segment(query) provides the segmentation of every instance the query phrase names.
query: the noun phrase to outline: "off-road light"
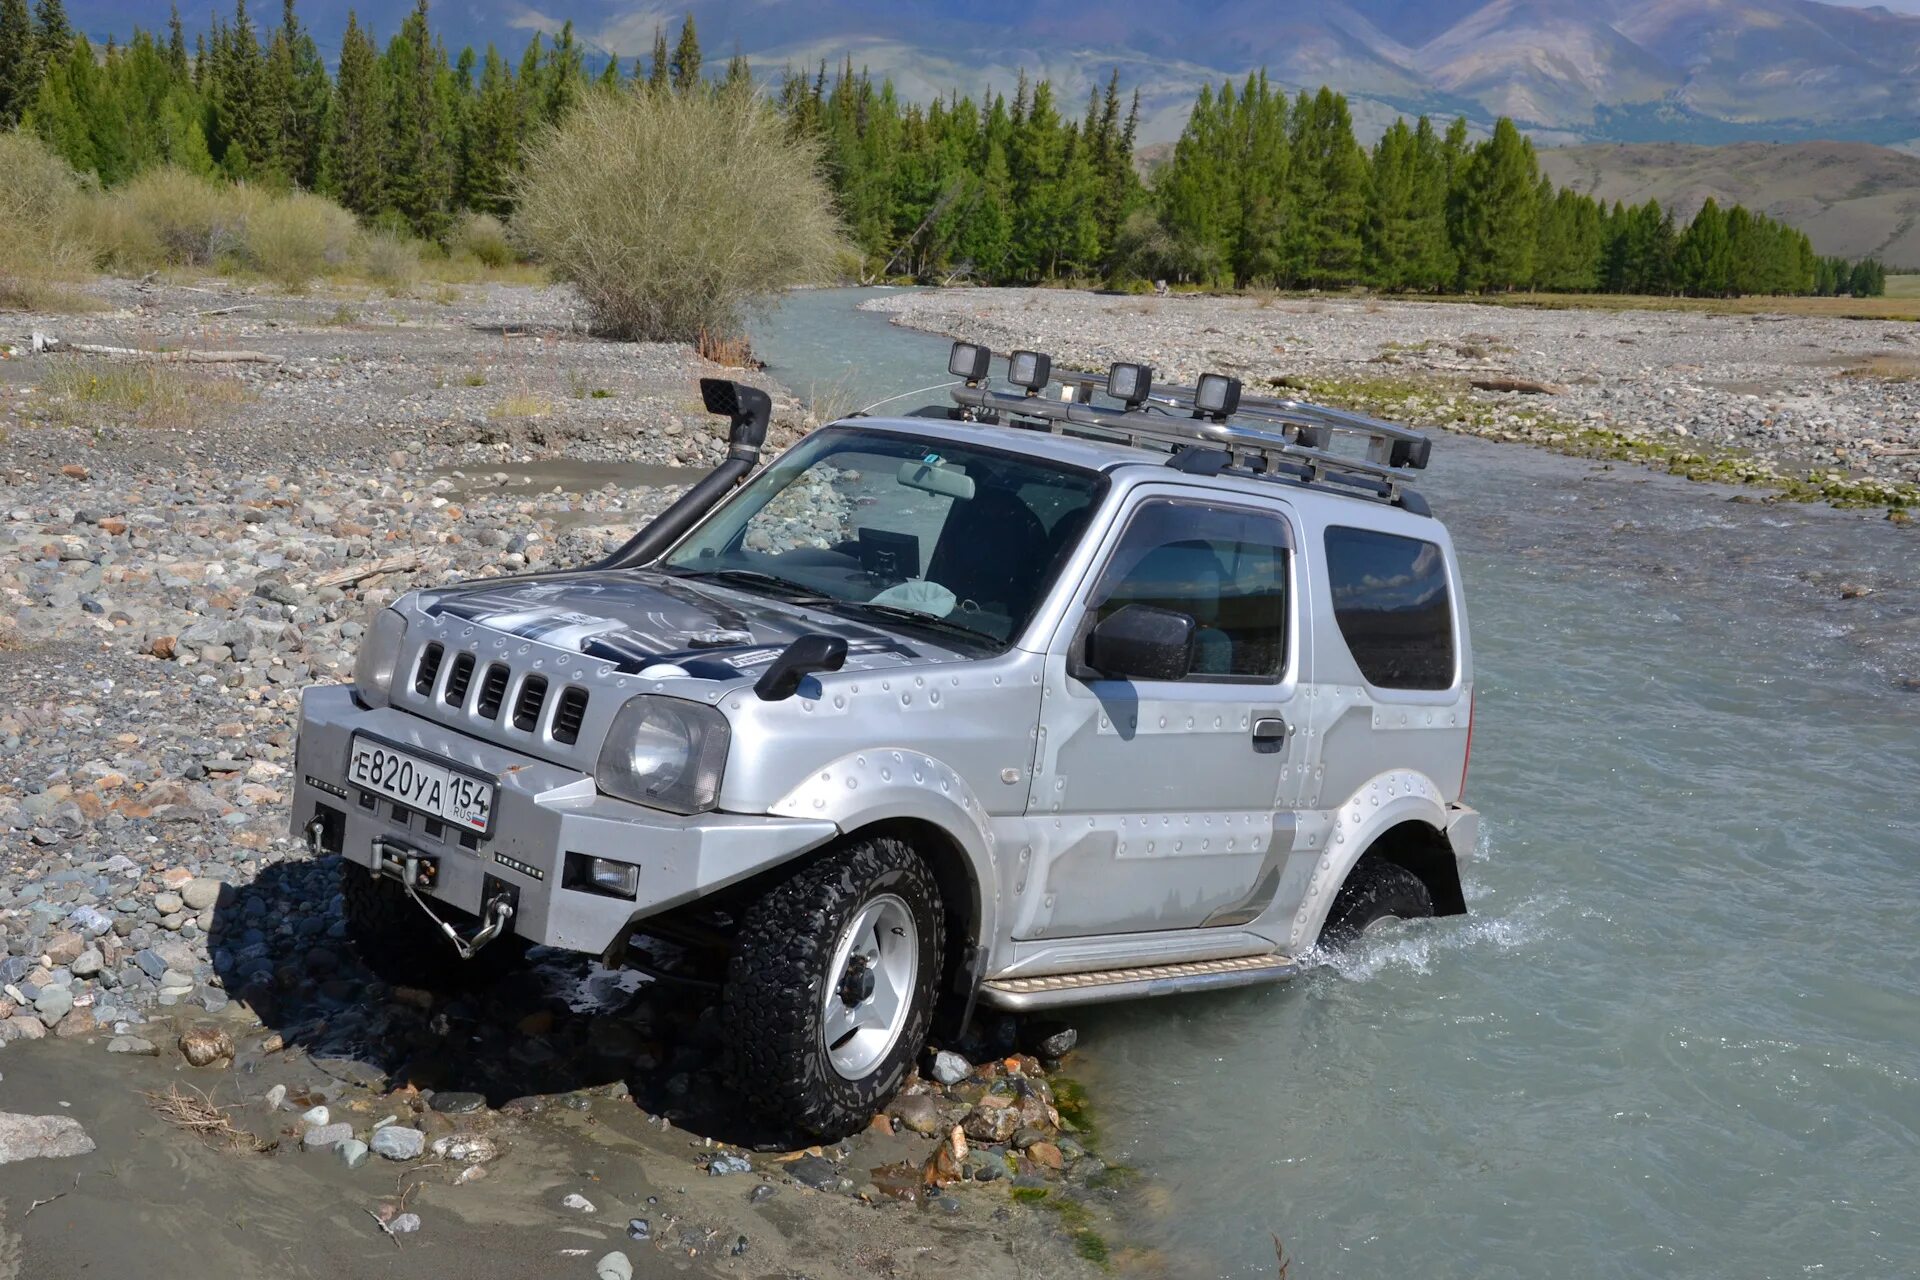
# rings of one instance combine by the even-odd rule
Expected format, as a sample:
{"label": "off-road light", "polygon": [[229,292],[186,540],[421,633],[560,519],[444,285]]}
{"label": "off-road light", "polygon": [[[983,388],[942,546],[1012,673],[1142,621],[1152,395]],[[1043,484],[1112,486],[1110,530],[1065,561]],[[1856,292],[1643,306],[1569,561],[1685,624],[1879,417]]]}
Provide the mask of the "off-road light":
{"label": "off-road light", "polygon": [[1009,358],[1008,382],[1026,390],[1029,395],[1036,393],[1047,385],[1050,379],[1051,357],[1043,353],[1026,350],[1015,350]]}
{"label": "off-road light", "polygon": [[565,854],[562,882],[562,888],[631,900],[637,899],[640,868],[635,864],[619,862],[570,851]]}
{"label": "off-road light", "polygon": [[1210,417],[1218,421],[1224,421],[1238,409],[1242,388],[1240,380],[1223,375],[1208,373],[1199,378],[1194,397],[1195,417]]}
{"label": "off-road light", "polygon": [[1392,442],[1388,465],[1413,469],[1425,469],[1430,458],[1432,440],[1425,438],[1418,439],[1399,439]]}
{"label": "off-road light", "polygon": [[955,342],[950,350],[949,371],[953,376],[961,378],[970,386],[976,385],[988,376],[991,357],[991,348],[977,344]]}
{"label": "off-road light", "polygon": [[1107,382],[1107,394],[1132,409],[1145,402],[1151,391],[1153,371],[1150,366],[1124,362],[1111,364]]}

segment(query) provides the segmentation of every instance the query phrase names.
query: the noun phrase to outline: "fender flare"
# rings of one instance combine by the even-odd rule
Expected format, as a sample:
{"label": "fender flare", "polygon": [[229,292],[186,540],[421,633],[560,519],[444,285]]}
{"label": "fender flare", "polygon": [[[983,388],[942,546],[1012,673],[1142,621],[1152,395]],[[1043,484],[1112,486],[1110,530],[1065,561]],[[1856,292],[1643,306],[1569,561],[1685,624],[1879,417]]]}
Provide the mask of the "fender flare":
{"label": "fender flare", "polygon": [[1338,808],[1329,811],[1319,854],[1306,893],[1288,925],[1287,944],[1296,955],[1316,943],[1335,899],[1351,870],[1382,834],[1407,821],[1421,821],[1444,833],[1448,825],[1448,808],[1442,792],[1429,778],[1414,770],[1390,770],[1374,777],[1357,789]]}
{"label": "fender flare", "polygon": [[906,747],[881,747],[852,752],[812,770],[806,778],[767,810],[775,816],[832,820],[843,833],[889,821],[906,819],[928,823],[945,833],[963,853],[974,886],[977,938],[964,940],[969,943],[997,938],[999,905],[996,840],[985,809],[963,777],[939,759]]}

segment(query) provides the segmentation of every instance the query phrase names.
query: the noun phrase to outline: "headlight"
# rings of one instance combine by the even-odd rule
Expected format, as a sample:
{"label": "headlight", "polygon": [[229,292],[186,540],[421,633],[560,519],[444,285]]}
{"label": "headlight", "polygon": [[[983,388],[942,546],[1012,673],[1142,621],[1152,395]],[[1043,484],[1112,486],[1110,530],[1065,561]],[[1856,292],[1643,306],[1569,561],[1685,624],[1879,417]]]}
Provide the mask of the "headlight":
{"label": "headlight", "polygon": [[596,783],[603,793],[643,805],[683,813],[703,812],[716,804],[730,736],[727,718],[715,708],[665,697],[641,696],[630,699],[617,714],[600,755],[596,771]]}
{"label": "headlight", "polygon": [[354,683],[363,701],[372,707],[386,705],[408,625],[405,617],[394,609],[384,608],[372,618],[362,639],[356,662]]}

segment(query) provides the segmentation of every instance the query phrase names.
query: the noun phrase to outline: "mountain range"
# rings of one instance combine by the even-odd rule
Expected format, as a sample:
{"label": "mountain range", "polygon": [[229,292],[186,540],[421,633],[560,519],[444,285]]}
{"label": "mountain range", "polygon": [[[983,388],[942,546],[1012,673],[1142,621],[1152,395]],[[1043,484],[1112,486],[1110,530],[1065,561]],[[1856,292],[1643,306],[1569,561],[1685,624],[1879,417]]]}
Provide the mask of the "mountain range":
{"label": "mountain range", "polygon": [[[1464,114],[1482,129],[1503,113],[1517,119],[1540,143],[1842,139],[1920,145],[1920,13],[1794,0],[1049,0],[687,0],[671,6],[614,0],[453,0],[435,7],[433,22],[453,46],[492,41],[515,53],[535,30],[556,31],[569,18],[590,49],[628,59],[648,53],[656,25],[673,31],[691,11],[710,58],[745,52],[763,75],[844,59],[893,78],[903,95],[923,100],[947,91],[1011,90],[1019,70],[1050,77],[1075,102],[1114,68],[1142,93],[1144,141],[1174,137],[1198,84],[1263,68],[1289,86],[1331,85],[1350,95],[1362,131],[1375,131],[1399,113]],[[75,25],[101,37],[166,23],[168,0],[70,0]],[[349,0],[306,0],[299,10],[324,47],[336,48]],[[401,6],[359,4],[383,39],[398,24]],[[279,16],[269,0],[255,0],[255,21],[268,25]]]}

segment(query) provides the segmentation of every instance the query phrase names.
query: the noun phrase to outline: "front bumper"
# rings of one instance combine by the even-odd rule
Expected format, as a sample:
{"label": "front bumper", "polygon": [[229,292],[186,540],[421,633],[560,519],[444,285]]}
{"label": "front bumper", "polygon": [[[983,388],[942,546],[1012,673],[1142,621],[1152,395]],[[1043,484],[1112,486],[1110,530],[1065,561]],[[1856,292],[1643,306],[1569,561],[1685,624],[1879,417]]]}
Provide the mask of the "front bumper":
{"label": "front bumper", "polygon": [[[439,871],[429,895],[477,917],[493,883],[511,887],[517,897],[511,930],[532,942],[595,954],[608,952],[633,922],[700,897],[825,843],[838,833],[833,822],[717,813],[681,817],[599,795],[590,775],[529,757],[392,708],[369,710],[357,706],[347,685],[314,686],[303,691],[291,829],[303,839],[317,817],[325,819],[325,850],[373,870],[379,862],[375,841],[437,857]],[[425,757],[443,759],[498,780],[489,834],[465,837],[450,824],[436,829],[421,815],[361,789],[346,776],[354,733],[369,733]],[[630,900],[561,886],[566,853],[640,865],[638,899]]]}

